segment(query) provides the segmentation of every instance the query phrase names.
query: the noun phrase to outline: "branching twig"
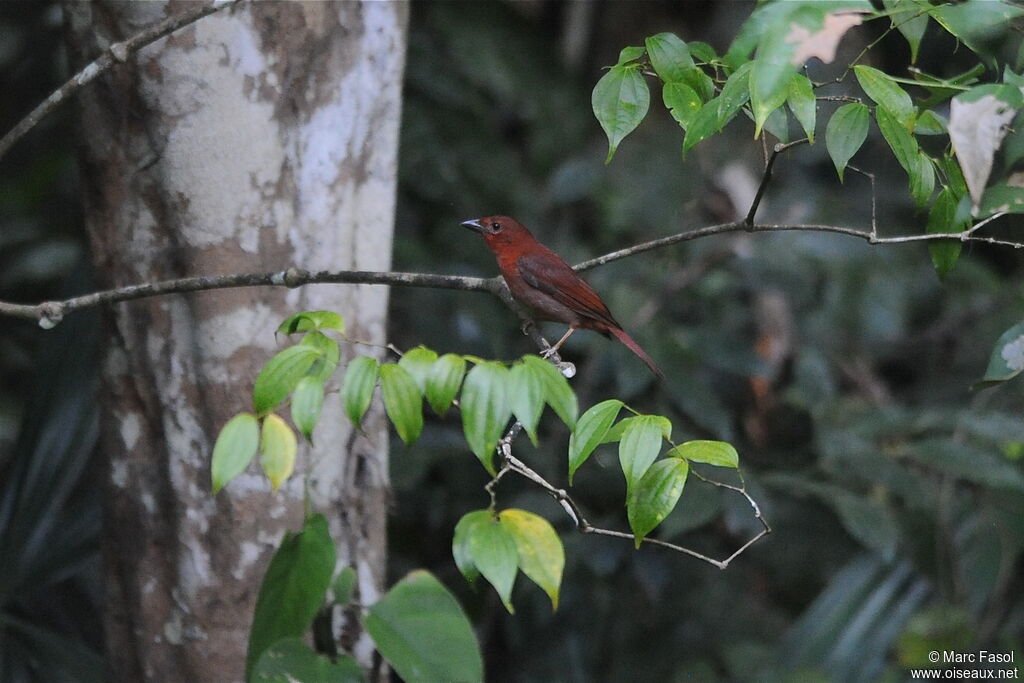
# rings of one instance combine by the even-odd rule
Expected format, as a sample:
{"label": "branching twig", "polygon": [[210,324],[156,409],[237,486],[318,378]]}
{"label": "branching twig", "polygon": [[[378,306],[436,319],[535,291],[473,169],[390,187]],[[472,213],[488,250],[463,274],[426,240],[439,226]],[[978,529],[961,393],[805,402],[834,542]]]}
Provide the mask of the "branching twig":
{"label": "branching twig", "polygon": [[[634,534],[593,526],[586,519],[579,506],[564,489],[557,488],[524,463],[511,455],[510,448],[507,441],[503,439],[503,444],[508,448],[503,455],[504,463],[498,474],[487,486],[488,492],[492,494],[493,504],[493,485],[509,470],[533,482],[552,496],[562,507],[573,522],[580,533],[607,536],[635,541]],[[642,542],[670,549],[706,562],[722,570],[726,569],[733,560],[761,538],[771,532],[771,528],[764,519],[756,502],[743,487],[737,487],[698,476],[702,481],[738,492],[745,497],[752,508],[755,516],[762,525],[762,530],[724,560],[718,560],[684,546],[654,538],[645,537]],[[516,422],[513,429],[520,423]]]}
{"label": "branching twig", "polygon": [[764,194],[771,179],[773,167],[776,159],[780,154],[795,146],[810,142],[808,138],[804,138],[799,140],[783,144],[783,143],[776,144],[766,159],[765,166],[760,184],[758,188],[754,199],[743,222],[748,226],[753,226],[754,218],[762,200]]}
{"label": "branching twig", "polygon": [[[628,533],[593,526],[587,520],[578,504],[565,490],[554,486],[542,476],[512,454],[511,443],[522,430],[522,423],[516,419],[496,447],[501,467],[484,488],[490,496],[490,510],[496,510],[496,488],[502,478],[509,472],[513,472],[529,480],[544,490],[558,502],[580,533],[600,535],[635,541],[635,536]],[[762,525],[762,530],[724,560],[717,560],[694,550],[669,542],[654,538],[645,537],[642,542],[667,548],[704,561],[722,570],[726,569],[732,561],[760,539],[772,531],[763,517],[759,506],[746,490],[742,475],[738,472],[741,483],[740,487],[708,479],[694,471],[695,475],[704,482],[738,492],[745,497],[752,509],[755,517]]]}
{"label": "branching twig", "polygon": [[124,41],[111,44],[104,52],[51,94],[0,139],[0,159],[4,156],[14,144],[23,137],[42,120],[79,89],[116,64],[126,62],[128,57],[144,47],[208,15],[236,4],[241,0],[228,0],[197,6],[179,14],[165,19]]}
{"label": "branching twig", "polygon": [[867,178],[870,182],[871,208],[871,218],[870,241],[874,242],[878,239],[877,234],[877,217],[875,175],[852,165],[848,165],[847,169],[851,170]]}

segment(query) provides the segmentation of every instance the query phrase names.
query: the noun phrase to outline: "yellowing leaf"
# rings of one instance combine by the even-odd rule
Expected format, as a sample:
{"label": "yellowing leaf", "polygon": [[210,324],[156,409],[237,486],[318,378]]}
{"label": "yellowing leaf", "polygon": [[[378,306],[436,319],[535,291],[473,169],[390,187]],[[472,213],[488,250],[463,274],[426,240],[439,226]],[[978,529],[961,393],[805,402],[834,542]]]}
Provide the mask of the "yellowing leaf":
{"label": "yellowing leaf", "polygon": [[553,610],[558,608],[559,589],[565,562],[564,548],[556,532],[547,520],[533,513],[519,509],[510,509],[500,512],[500,522],[510,533],[515,541],[519,558],[519,569],[547,593],[552,602]]}
{"label": "yellowing leaf", "polygon": [[269,414],[263,420],[260,463],[266,476],[275,490],[293,473],[297,450],[297,441],[294,433],[281,417],[275,414]]}

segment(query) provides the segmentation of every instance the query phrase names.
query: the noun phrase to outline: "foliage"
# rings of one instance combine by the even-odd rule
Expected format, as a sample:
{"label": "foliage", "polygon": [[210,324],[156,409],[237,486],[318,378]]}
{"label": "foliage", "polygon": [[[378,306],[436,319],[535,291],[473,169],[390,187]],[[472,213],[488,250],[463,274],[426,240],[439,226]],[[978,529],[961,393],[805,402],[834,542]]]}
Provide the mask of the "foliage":
{"label": "foliage", "polygon": [[[341,395],[356,428],[379,383],[385,410],[401,440],[410,445],[420,436],[424,423],[424,400],[441,416],[457,405],[468,445],[496,483],[500,477],[492,459],[512,416],[536,440],[536,427],[546,404],[572,432],[568,456],[570,471],[575,473],[600,444],[618,442],[619,461],[626,479],[626,509],[637,547],[674,510],[681,496],[691,461],[737,469],[737,451],[729,444],[711,441],[672,442],[672,421],[661,415],[642,415],[617,399],[600,403],[578,417],[577,397],[555,365],[536,356],[525,356],[510,366],[472,356],[440,355],[422,345],[402,355],[398,363],[383,363],[362,355],[348,363]],[[327,328],[343,334],[342,316],[324,311],[298,313],[282,323],[277,332],[303,335],[297,342],[274,355],[259,372],[252,392],[257,414],[241,413],[224,424],[211,455],[212,488],[214,495],[244,471],[259,450],[261,467],[275,490],[290,476],[298,447],[295,434],[275,410],[291,396],[293,421],[310,441],[318,416],[296,408],[304,384],[313,380],[318,396],[338,366],[339,344],[323,334]],[[301,532],[285,535],[266,572],[255,609],[246,664],[247,680],[272,680],[286,673],[296,680],[317,680],[317,676],[347,677],[348,655],[325,660],[295,640],[309,630],[323,603],[334,570],[335,554],[325,518],[314,514]],[[406,680],[480,680],[480,655],[461,611],[442,607],[453,600],[431,576],[417,574],[400,583],[375,606],[367,606],[366,627],[383,655]],[[452,554],[463,576],[472,583],[482,575],[495,589],[509,612],[513,613],[512,588],[520,570],[548,595],[557,610],[566,555],[556,531],[544,518],[522,509],[495,510],[492,493],[492,507],[465,514],[455,527]],[[443,652],[423,634],[437,634],[449,649]],[[657,460],[665,440],[672,446],[664,459]],[[634,414],[614,423],[622,409]],[[350,588],[338,591],[337,595],[350,595]]]}
{"label": "foliage", "polygon": [[[930,18],[965,44],[997,25],[1024,16],[1024,8],[979,0],[956,6],[931,4],[922,0],[893,0],[877,11],[865,0],[834,2],[777,2],[761,4],[752,14],[727,52],[721,58],[709,46],[701,45],[702,59],[694,61],[684,41],[670,33],[648,37],[644,47],[628,47],[593,89],[593,111],[608,136],[608,163],[624,138],[639,126],[648,110],[649,91],[642,74],[651,70],[661,82],[665,105],[684,132],[683,152],[724,129],[741,110],[754,121],[754,139],[767,130],[783,143],[790,141],[786,110],[798,121],[811,145],[815,141],[816,100],[834,99],[835,95],[815,97],[814,92],[830,83],[814,83],[798,70],[811,55],[831,63],[842,34],[863,20],[889,22],[891,31],[899,28],[916,56]],[[969,216],[983,219],[998,213],[1024,213],[1024,187],[1006,170],[989,185],[995,155],[1024,100],[1024,76],[1005,65],[997,83],[980,83],[986,65],[980,63],[958,76],[944,79],[914,68],[912,79],[895,76],[865,64],[851,64],[837,80],[844,84],[851,71],[867,100],[850,93],[838,97],[853,100],[836,109],[826,125],[826,148],[842,181],[848,163],[866,141],[869,122],[872,118],[909,180],[909,191],[918,209],[929,209],[928,233],[962,233],[971,228]],[[939,275],[947,275],[960,253],[956,243],[932,242],[932,252]],[[923,149],[921,137],[948,137],[948,142],[937,155]],[[904,87],[911,86],[919,93],[917,104]],[[1012,151],[1009,165],[1021,157]]]}
{"label": "foliage", "polygon": [[[1021,495],[981,480],[988,468],[1020,470],[1018,440],[1022,392],[1015,382],[972,396],[966,389],[981,376],[994,339],[1020,320],[1019,262],[1011,252],[952,240],[916,246],[871,248],[828,235],[791,234],[699,240],[587,272],[590,280],[671,374],[672,385],[656,392],[598,339],[575,336],[566,352],[585,371],[573,384],[584,406],[615,395],[644,412],[669,416],[683,440],[729,440],[745,454],[745,475],[777,531],[727,573],[710,572],[656,551],[633,556],[610,543],[569,537],[561,610],[555,619],[525,593],[487,637],[493,657],[515,656],[516,671],[495,670],[494,680],[564,679],[568,670],[604,680],[752,680],[770,677],[896,678],[945,639],[955,622],[958,643],[1018,643],[1021,625],[996,603],[1020,588],[1020,581],[991,567],[1020,567],[1013,517]],[[686,40],[693,70],[655,64],[674,17],[666,11],[643,40],[629,11],[613,3],[602,17],[597,60],[624,82],[635,72],[651,89],[644,125],[622,135],[644,96],[630,88],[633,110],[591,121],[592,137],[578,132],[589,111],[567,106],[552,127],[542,120],[552,99],[587,96],[547,60],[561,45],[530,41],[537,24],[466,7],[421,9],[412,40],[404,148],[419,163],[406,169],[396,268],[447,272],[494,272],[448,229],[453,211],[477,216],[480,206],[508,207],[573,262],[648,239],[737,218],[716,204],[724,193],[734,200],[735,167],[760,168],[761,144],[747,145],[754,131],[749,72],[772,3],[760,3],[758,17],[738,32],[738,49]],[[1011,5],[885,2],[890,17],[870,15],[844,34],[835,63],[793,67],[784,103],[765,118],[766,142],[813,138],[780,157],[759,221],[868,225],[876,200],[879,234],[959,233],[973,225],[968,189],[948,132],[950,101],[963,92],[1021,71],[1017,38],[991,17]],[[442,500],[454,507],[473,501],[476,479],[458,467],[454,428],[428,421],[414,467],[394,472],[399,502],[393,533],[397,562],[422,557],[422,534],[441,534],[453,520],[436,512]],[[395,298],[395,341],[502,356],[517,348],[514,323],[486,313],[475,299],[414,293]],[[686,537],[714,552],[749,528],[717,490],[687,486],[683,503],[662,525],[659,538]],[[620,518],[622,480],[613,448],[572,475],[590,493],[582,502],[598,521]],[[531,464],[547,476],[560,476],[559,424],[541,424]],[[1018,169],[1019,125],[1014,121],[993,161],[987,196]],[[700,25],[711,36],[736,34],[724,2],[699,18],[678,8],[689,31]],[[901,164],[888,138],[930,158],[935,184],[927,208],[919,209],[910,189],[925,195],[929,170]],[[881,133],[891,110],[907,115],[886,82],[912,97],[914,129]],[[486,623],[494,623],[499,603],[468,592],[465,603]],[[836,171],[851,164],[876,176],[877,195],[858,173]],[[508,503],[521,508],[543,502],[526,491]],[[762,321],[761,305],[781,300],[781,313]],[[958,455],[959,469],[931,453],[939,436],[942,456]],[[466,33],[480,37],[470,55],[459,47]],[[974,583],[967,565],[984,565],[986,580]],[[844,70],[855,62],[885,75],[877,88],[871,70]],[[561,156],[539,153],[560,136]],[[569,446],[583,446],[584,415]],[[799,3],[812,7],[798,21],[820,12],[826,3]],[[964,539],[983,552],[968,561]],[[444,572],[447,558],[434,554],[431,565]],[[475,149],[494,155],[493,165],[477,159]],[[679,163],[679,127],[686,154]],[[642,625],[621,615],[644,614]],[[779,361],[761,352],[779,348]],[[929,269],[946,278],[941,289]],[[877,429],[865,443],[866,423]],[[600,168],[610,151],[616,163]]]}
{"label": "foliage", "polygon": [[[335,653],[333,657],[321,656],[299,638],[311,628],[320,609],[346,608],[353,604],[355,573],[351,568],[344,568],[332,582],[337,554],[324,516],[315,514],[307,519],[302,530],[286,535],[274,555],[264,577],[257,600],[246,661],[246,680],[277,683],[292,681],[325,683],[365,681],[364,673],[351,655]],[[372,605],[362,605],[364,627],[385,660],[407,681],[482,681],[482,661],[470,623],[452,595],[430,574],[422,571],[409,574]],[[327,603],[332,584],[333,598]]]}
{"label": "foliage", "polygon": [[[488,661],[517,663],[488,673],[488,680],[555,680],[572,676],[611,680],[898,679],[932,650],[1020,644],[1020,617],[1022,397],[1016,358],[1021,306],[1018,260],[983,244],[961,250],[959,239],[929,243],[932,269],[946,278],[942,290],[929,275],[923,248],[867,248],[821,234],[704,240],[643,257],[643,267],[611,265],[587,275],[654,343],[644,343],[672,373],[674,385],[655,392],[597,338],[576,335],[565,351],[584,369],[574,386],[583,406],[619,395],[606,409],[606,437],[626,401],[642,413],[669,417],[681,443],[727,440],[744,452],[746,476],[779,532],[724,574],[656,551],[632,555],[618,543],[568,535],[557,615],[541,590],[517,594],[515,618],[509,618],[493,592],[456,592],[480,627]],[[423,4],[412,7],[396,270],[493,273],[471,246],[452,237],[453,215],[479,215],[481,205],[506,207],[575,260],[712,220],[733,220],[713,203],[724,171],[761,148],[743,144],[759,126],[778,139],[826,142],[792,151],[777,167],[764,218],[866,225],[874,199],[848,163],[877,174],[879,227],[957,234],[996,210],[1015,209],[1024,139],[1019,111],[1000,135],[957,143],[951,115],[1004,122],[1016,95],[1007,87],[1022,70],[1018,38],[1002,30],[1020,9],[1011,3],[883,0],[887,14],[863,15],[864,28],[847,28],[833,71],[814,60],[794,70],[762,40],[785,12],[763,2],[731,47],[635,33],[637,22],[617,3],[604,4],[584,84],[556,59],[561,47],[545,16],[501,4]],[[394,469],[395,509],[390,535],[393,567],[428,566],[450,585],[456,569],[449,555],[423,539],[446,537],[464,511],[478,507],[483,470],[467,466],[460,423],[424,415],[415,455]],[[450,413],[467,368],[466,348],[489,358],[521,354],[515,320],[483,297],[405,291],[393,299],[392,339],[406,348],[422,343],[444,351],[425,380],[405,365],[434,411]],[[72,200],[44,195],[38,187],[69,187],[65,144],[59,156],[33,151],[2,193],[12,216],[33,211],[61,228],[5,229],[4,289],[31,299],[66,259],[65,227],[79,224]],[[713,487],[686,487],[684,503],[659,526],[661,539],[683,535],[709,553],[729,548],[750,521]],[[571,470],[592,520],[621,520],[623,479],[614,448],[596,440]],[[616,63],[634,107],[618,120],[615,164],[602,168],[601,129],[583,107],[601,64]],[[346,680],[345,667],[286,637],[267,649],[257,665],[272,678],[292,671],[313,679]],[[735,33],[722,3],[693,10],[673,2],[671,10],[650,6],[648,25],[671,29],[678,18],[712,36]],[[549,411],[537,417],[531,463],[552,480],[563,475],[564,424]],[[36,339],[12,324],[3,330],[6,387],[51,385],[22,351]],[[317,377],[307,371],[291,391],[291,422],[310,441],[317,418]],[[354,380],[345,412],[358,424],[380,380],[377,360],[357,355],[344,374],[362,369],[369,393]],[[43,609],[7,603],[46,620],[53,600],[88,594],[88,581],[54,590],[40,582]],[[648,105],[643,127],[623,133],[645,97],[634,79],[661,85],[664,108]],[[58,555],[49,566],[78,571],[96,552],[94,533],[79,535],[81,553]],[[514,488],[499,516],[551,502]],[[814,36],[824,3],[804,3],[794,21]],[[353,606],[352,571],[335,578],[334,600]],[[52,653],[69,653],[100,630],[77,629]],[[775,299],[784,302],[778,330],[761,320],[761,306]],[[570,452],[587,450],[587,410],[570,436]],[[38,462],[59,452],[30,446],[27,435],[14,452]],[[81,405],[91,403],[81,381],[61,391]],[[3,458],[5,486],[15,486],[13,455]],[[757,84],[757,115],[752,105],[751,70],[762,57]],[[971,395],[964,388],[981,376],[994,387]],[[629,62],[615,56],[624,43],[638,43]],[[517,544],[517,567],[544,588],[530,571]],[[681,126],[686,157],[680,164],[675,142]],[[21,639],[4,639],[5,663]],[[19,413],[4,401],[5,425]],[[761,351],[781,347],[780,361]],[[21,622],[5,620],[5,637]],[[700,279],[684,276],[704,263]],[[53,467],[69,482],[75,472]]]}

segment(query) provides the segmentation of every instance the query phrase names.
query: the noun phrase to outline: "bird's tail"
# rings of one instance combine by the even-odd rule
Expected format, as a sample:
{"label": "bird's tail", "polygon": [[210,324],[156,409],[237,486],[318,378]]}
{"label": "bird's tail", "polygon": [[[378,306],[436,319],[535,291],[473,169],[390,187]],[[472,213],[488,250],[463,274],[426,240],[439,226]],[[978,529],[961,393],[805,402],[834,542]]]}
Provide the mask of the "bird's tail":
{"label": "bird's tail", "polygon": [[613,335],[643,361],[656,376],[661,380],[665,380],[665,375],[657,366],[648,354],[621,328],[609,326],[608,331]]}

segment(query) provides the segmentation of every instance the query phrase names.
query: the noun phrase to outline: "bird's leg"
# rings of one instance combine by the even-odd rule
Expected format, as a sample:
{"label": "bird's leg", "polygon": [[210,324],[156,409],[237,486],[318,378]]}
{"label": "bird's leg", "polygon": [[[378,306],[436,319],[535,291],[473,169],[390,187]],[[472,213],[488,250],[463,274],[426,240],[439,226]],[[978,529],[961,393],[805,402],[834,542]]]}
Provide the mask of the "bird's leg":
{"label": "bird's leg", "polygon": [[576,327],[571,325],[567,331],[558,342],[544,351],[541,355],[545,358],[549,358],[553,355],[557,353],[560,348],[569,337],[576,331]]}

